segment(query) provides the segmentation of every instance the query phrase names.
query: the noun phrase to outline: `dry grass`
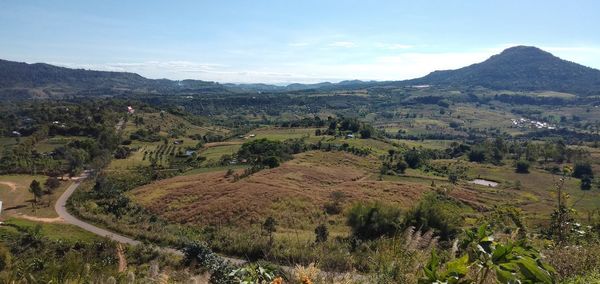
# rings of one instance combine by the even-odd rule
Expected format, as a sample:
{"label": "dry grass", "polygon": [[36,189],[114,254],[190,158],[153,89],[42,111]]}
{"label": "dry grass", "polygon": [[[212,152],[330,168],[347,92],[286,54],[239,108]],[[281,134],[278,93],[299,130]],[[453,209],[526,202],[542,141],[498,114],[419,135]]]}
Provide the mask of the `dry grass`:
{"label": "dry grass", "polygon": [[397,182],[367,180],[378,170],[378,161],[373,158],[358,157],[344,152],[307,152],[296,156],[294,160],[285,163],[277,168],[262,171],[236,182],[230,177],[225,177],[225,171],[211,172],[188,176],[182,176],[157,182],[134,190],[131,194],[135,200],[152,211],[171,220],[200,224],[248,224],[260,222],[268,215],[278,216],[281,224],[291,226],[299,218],[310,219],[312,214],[318,214],[325,203],[329,201],[332,191],[343,191],[347,197],[346,202],[376,200],[395,203],[406,208],[413,204],[428,187],[417,184],[408,184]]}

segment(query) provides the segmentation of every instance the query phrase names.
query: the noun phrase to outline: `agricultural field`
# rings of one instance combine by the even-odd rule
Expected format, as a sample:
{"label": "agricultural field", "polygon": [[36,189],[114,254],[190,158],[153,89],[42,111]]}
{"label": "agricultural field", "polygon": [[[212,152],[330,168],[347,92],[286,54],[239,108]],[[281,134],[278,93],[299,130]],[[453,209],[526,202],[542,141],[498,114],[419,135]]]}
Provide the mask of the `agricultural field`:
{"label": "agricultural field", "polygon": [[[392,182],[381,182],[376,180],[378,165],[376,158],[362,158],[342,152],[321,152],[317,151],[300,154],[290,161],[277,168],[263,171],[235,182],[232,176],[226,176],[225,170],[183,176],[156,182],[131,191],[131,199],[155,213],[171,221],[204,225],[247,226],[258,223],[266,216],[274,216],[283,228],[305,230],[309,233],[317,223],[322,222],[322,207],[330,201],[333,192],[342,192],[345,197],[345,204],[351,204],[356,201],[384,201],[396,204],[407,209],[428,187],[417,184],[407,184]],[[347,232],[347,228],[339,216],[333,216],[329,223],[337,225],[331,230],[336,231]]]}
{"label": "agricultural field", "polygon": [[187,151],[199,152],[204,150],[197,145],[205,143],[198,138],[207,135],[219,135],[223,136],[229,133],[228,129],[216,126],[199,126],[191,123],[183,117],[177,116],[164,111],[158,112],[146,112],[140,111],[129,117],[128,121],[124,123],[121,131],[121,135],[126,138],[130,138],[136,132],[142,130],[150,131],[156,136],[155,141],[147,141],[143,139],[131,139],[129,143],[125,146],[131,151],[125,158],[112,160],[108,167],[109,170],[131,170],[137,168],[151,165],[153,159],[155,164],[168,168],[183,158],[177,157],[184,155]]}

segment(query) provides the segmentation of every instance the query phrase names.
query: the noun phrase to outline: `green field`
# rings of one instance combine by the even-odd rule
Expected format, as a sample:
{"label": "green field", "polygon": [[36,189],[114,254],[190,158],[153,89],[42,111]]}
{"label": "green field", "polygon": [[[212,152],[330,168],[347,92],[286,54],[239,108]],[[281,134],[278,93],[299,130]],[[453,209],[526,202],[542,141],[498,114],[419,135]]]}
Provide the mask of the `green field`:
{"label": "green field", "polygon": [[81,229],[73,225],[63,224],[56,224],[35,222],[27,220],[14,218],[10,218],[4,222],[4,224],[0,226],[0,235],[16,233],[23,230],[32,229],[36,226],[40,226],[42,235],[52,240],[92,242],[99,241],[103,239],[96,235]]}
{"label": "green field", "polygon": [[46,176],[16,175],[0,175],[0,198],[3,202],[3,215],[18,215],[22,214],[35,217],[50,218],[57,217],[56,213],[54,210],[54,203],[66,188],[70,182],[62,182],[60,187],[54,191],[52,195],[44,195],[34,210],[33,205],[33,195],[29,191],[30,184],[34,179],[40,182],[42,186],[47,178]]}

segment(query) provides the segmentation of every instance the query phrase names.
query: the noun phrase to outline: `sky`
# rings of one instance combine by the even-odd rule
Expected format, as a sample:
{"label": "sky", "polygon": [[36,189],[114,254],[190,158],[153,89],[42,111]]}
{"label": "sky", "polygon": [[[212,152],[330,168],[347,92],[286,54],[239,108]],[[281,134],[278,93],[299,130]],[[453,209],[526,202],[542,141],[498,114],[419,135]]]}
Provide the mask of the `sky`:
{"label": "sky", "polygon": [[398,80],[416,78],[435,70],[454,69],[482,61],[508,47],[516,45],[531,45],[539,47],[567,60],[600,69],[600,1],[509,0],[497,1],[450,1],[258,0],[182,1],[128,0],[0,0],[0,59],[32,63],[43,62],[62,66],[101,70],[135,72],[149,78],[192,79],[239,83],[264,83],[279,84],[350,80]]}

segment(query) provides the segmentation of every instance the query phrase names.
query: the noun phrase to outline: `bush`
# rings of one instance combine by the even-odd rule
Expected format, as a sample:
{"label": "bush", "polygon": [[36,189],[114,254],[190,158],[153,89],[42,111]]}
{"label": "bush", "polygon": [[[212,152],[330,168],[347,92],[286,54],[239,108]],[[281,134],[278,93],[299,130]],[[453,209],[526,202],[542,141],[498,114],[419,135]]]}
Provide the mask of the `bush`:
{"label": "bush", "polygon": [[55,177],[49,177],[44,184],[44,186],[47,192],[50,193],[51,193],[60,186],[60,181]]}
{"label": "bush", "polygon": [[370,138],[372,134],[371,135],[371,130],[369,128],[365,128],[365,129],[360,130],[360,134],[362,139],[366,139]]}
{"label": "bush", "polygon": [[404,174],[406,169],[408,168],[408,164],[403,160],[400,160],[396,165],[396,172],[402,174]]}
{"label": "bush", "polygon": [[315,242],[318,243],[322,243],[327,241],[329,234],[327,226],[325,224],[321,224],[317,226],[314,231],[315,233]]}
{"label": "bush", "polygon": [[474,162],[480,163],[485,162],[486,158],[486,154],[485,150],[481,149],[472,149],[469,153],[468,155],[469,161]]}
{"label": "bush", "polygon": [[7,268],[11,266],[12,261],[12,256],[8,248],[7,248],[1,244],[0,245],[0,271],[2,271]]}
{"label": "bush", "polygon": [[585,176],[589,176],[593,177],[593,172],[590,163],[586,162],[577,162],[579,163],[575,163],[575,164],[572,176],[576,178],[581,178]]}
{"label": "bush", "polygon": [[364,240],[374,239],[386,235],[393,235],[401,229],[402,219],[402,213],[400,209],[392,206],[387,206],[380,203],[364,204],[359,203],[353,206],[350,210],[347,217],[347,224],[351,227],[353,236],[359,239]]}
{"label": "bush", "polygon": [[423,231],[432,230],[439,235],[442,240],[449,240],[455,237],[463,223],[461,217],[460,207],[456,202],[441,194],[434,192],[432,192],[425,195],[418,204],[407,213],[404,223],[406,227],[411,226],[418,228]]}
{"label": "bush", "polygon": [[516,172],[519,173],[525,174],[529,173],[529,169],[530,165],[529,162],[522,160],[518,160],[516,164]]}
{"label": "bush", "polygon": [[593,178],[589,176],[584,176],[581,178],[580,189],[583,190],[590,190],[592,187]]}

